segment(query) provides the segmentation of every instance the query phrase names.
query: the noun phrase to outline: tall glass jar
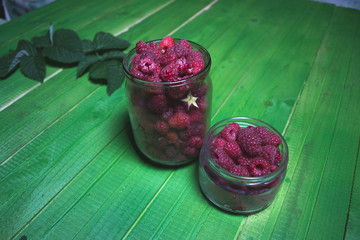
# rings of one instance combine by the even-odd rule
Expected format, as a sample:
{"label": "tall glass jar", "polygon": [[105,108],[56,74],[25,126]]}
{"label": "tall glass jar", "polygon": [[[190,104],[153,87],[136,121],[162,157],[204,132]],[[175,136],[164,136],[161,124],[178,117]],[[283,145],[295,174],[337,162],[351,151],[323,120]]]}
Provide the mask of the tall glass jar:
{"label": "tall glass jar", "polygon": [[[288,148],[285,140],[278,131],[266,123],[256,119],[243,117],[236,117],[223,120],[211,127],[205,137],[203,146],[200,153],[199,176],[199,180],[200,186],[204,194],[213,204],[226,211],[237,214],[250,214],[258,212],[264,209],[270,205],[278,192],[285,177],[288,161]],[[258,177],[245,177],[233,174],[218,165],[211,156],[210,151],[212,141],[224,127],[232,123],[237,123],[241,128],[245,128],[249,126],[257,127],[258,126],[265,126],[269,130],[277,134],[281,138],[282,142],[278,148],[283,157],[277,169],[269,174]]]}
{"label": "tall glass jar", "polygon": [[[152,82],[140,79],[134,76],[131,71],[132,65],[132,60],[136,54],[136,49],[132,49],[125,58],[123,62],[123,67],[126,78],[125,88],[128,104],[128,110],[133,133],[137,147],[146,157],[155,162],[160,164],[173,166],[184,164],[197,159],[210,121],[212,90],[212,83],[209,73],[211,65],[211,59],[210,55],[206,49],[198,44],[189,41],[192,49],[200,52],[204,60],[204,66],[202,70],[193,76],[174,82]],[[160,40],[155,40],[151,43],[159,44]],[[179,43],[180,39],[175,39],[175,43]]]}

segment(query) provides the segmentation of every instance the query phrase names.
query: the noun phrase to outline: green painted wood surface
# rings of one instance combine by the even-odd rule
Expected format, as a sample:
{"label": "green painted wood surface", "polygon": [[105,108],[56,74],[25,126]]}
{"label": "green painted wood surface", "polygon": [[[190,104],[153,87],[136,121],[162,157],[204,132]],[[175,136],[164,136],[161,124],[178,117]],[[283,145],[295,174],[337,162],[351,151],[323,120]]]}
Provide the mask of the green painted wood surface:
{"label": "green painted wood surface", "polygon": [[76,69],[58,69],[50,66],[47,70],[49,78],[42,86],[17,73],[0,83],[0,239],[20,239],[23,235],[30,239],[344,239],[357,239],[360,234],[360,172],[359,168],[360,116],[360,11],[310,1],[262,0],[227,1],[223,0],[113,1],[82,1],[58,0],[52,4],[0,26],[0,55],[16,47],[17,40],[44,33],[51,21],[58,28],[65,27],[75,29],[82,38],[91,38],[99,31],[109,32],[130,41],[133,47],[137,41],[161,38],[169,34],[175,37],[190,39],[206,47],[212,56],[211,76],[215,90],[213,96],[212,123],[231,116],[248,116],[263,119],[283,133],[289,145],[290,157],[287,176],[279,194],[271,207],[255,215],[243,216],[228,214],[211,205],[203,196],[197,182],[197,162],[178,168],[159,167],[151,164],[140,156],[134,148],[123,87],[108,97],[104,86],[95,85],[88,81],[86,76],[76,80]]}

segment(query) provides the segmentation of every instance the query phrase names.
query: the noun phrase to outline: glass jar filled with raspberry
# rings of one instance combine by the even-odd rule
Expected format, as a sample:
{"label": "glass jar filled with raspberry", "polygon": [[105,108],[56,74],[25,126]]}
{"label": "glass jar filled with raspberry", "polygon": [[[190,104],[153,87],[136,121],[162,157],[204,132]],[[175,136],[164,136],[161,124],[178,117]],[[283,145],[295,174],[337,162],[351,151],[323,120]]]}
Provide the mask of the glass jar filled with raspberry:
{"label": "glass jar filled with raspberry", "polygon": [[133,133],[137,146],[146,157],[155,162],[172,166],[184,164],[194,160],[198,157],[209,123],[211,111],[212,84],[209,73],[211,64],[211,59],[207,50],[198,44],[184,39],[174,39],[169,36],[163,39],[146,42],[139,41],[134,49],[129,52],[123,62],[123,67],[126,78],[125,86],[128,103],[128,109]]}
{"label": "glass jar filled with raspberry", "polygon": [[266,123],[256,119],[243,117],[236,117],[220,121],[210,128],[204,139],[204,143],[200,153],[199,176],[199,180],[200,186],[205,196],[214,204],[220,208],[227,211],[238,214],[250,214],[258,212],[269,206],[274,199],[285,177],[288,161],[288,149],[286,141],[278,131]]}

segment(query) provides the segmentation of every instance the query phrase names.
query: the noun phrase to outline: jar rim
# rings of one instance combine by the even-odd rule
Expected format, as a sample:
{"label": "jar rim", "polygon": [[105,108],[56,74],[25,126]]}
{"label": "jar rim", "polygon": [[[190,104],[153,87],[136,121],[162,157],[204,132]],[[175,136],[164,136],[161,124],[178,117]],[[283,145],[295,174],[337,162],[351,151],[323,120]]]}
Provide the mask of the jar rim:
{"label": "jar rim", "polygon": [[[123,60],[122,65],[125,74],[127,78],[137,83],[144,85],[149,85],[152,87],[166,87],[164,86],[171,87],[176,86],[176,87],[188,84],[188,82],[191,82],[197,80],[201,75],[205,74],[209,71],[211,64],[211,58],[210,54],[207,49],[202,46],[201,45],[189,40],[187,40],[191,45],[192,47],[195,46],[196,50],[199,50],[207,61],[204,61],[204,67],[196,74],[190,77],[180,80],[173,82],[153,82],[138,78],[132,74],[129,68],[131,64],[132,58],[136,53],[136,47],[135,47],[129,51]],[[147,44],[151,42],[159,43],[163,39],[158,39],[154,40],[145,42]],[[176,38],[174,38],[174,39],[176,43],[180,41],[182,39]]]}
{"label": "jar rim", "polygon": [[[220,172],[222,175],[232,179],[232,180],[253,183],[263,182],[267,180],[270,180],[278,176],[282,172],[286,169],[288,162],[288,146],[283,136],[273,127],[267,123],[258,119],[253,118],[249,117],[230,117],[232,118],[227,118],[220,121],[216,123],[212,126],[210,128],[206,134],[204,139],[204,143],[201,150],[206,156],[207,161],[211,164],[213,168]],[[216,163],[210,154],[210,147],[206,149],[206,143],[210,143],[212,132],[218,127],[222,125],[226,122],[232,121],[238,123],[245,123],[250,120],[251,121],[257,122],[265,126],[273,131],[280,137],[282,141],[281,145],[283,145],[284,150],[283,159],[277,169],[269,174],[257,177],[250,177],[240,176],[232,173],[226,170]],[[250,127],[255,125],[249,124]]]}

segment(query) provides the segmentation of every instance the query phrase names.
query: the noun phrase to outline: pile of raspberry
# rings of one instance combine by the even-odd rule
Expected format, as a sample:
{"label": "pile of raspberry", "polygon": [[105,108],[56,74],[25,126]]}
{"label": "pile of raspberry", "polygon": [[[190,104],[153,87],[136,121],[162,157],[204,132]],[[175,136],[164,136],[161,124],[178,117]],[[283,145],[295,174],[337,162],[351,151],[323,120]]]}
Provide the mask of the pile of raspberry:
{"label": "pile of raspberry", "polygon": [[[147,87],[129,84],[129,91],[131,102],[130,106],[136,126],[138,138],[140,142],[140,148],[148,155],[159,160],[180,162],[197,156],[202,145],[203,138],[206,130],[209,111],[208,108],[209,103],[206,94],[209,93],[210,87],[204,80],[204,76],[199,76],[185,84],[176,84],[181,80],[191,77],[200,72],[204,67],[204,61],[200,51],[192,49],[191,45],[188,41],[183,39],[175,43],[174,39],[169,36],[161,40],[159,44],[152,42],[146,43],[140,40],[136,45],[136,54],[133,58],[131,72],[136,77],[149,82]],[[161,87],[155,83],[170,83],[165,87]]]}
{"label": "pile of raspberry", "polygon": [[282,155],[278,149],[278,147],[282,142],[281,138],[276,133],[269,131],[265,126],[256,126],[258,127],[249,126],[245,128],[241,128],[237,123],[231,123],[224,127],[212,141],[210,149],[210,153],[215,162],[224,169],[236,175],[247,177],[257,177],[266,175],[276,170],[279,166],[282,159]]}
{"label": "pile of raspberry", "polygon": [[204,61],[201,53],[197,50],[193,50],[188,40],[182,39],[176,44],[174,39],[168,35],[159,43],[159,47],[155,42],[150,42],[147,44],[140,40],[136,45],[137,56],[136,54],[132,62],[133,66],[131,71],[134,76],[141,79],[153,82],[175,82],[187,78],[196,74],[202,70],[204,66]]}

